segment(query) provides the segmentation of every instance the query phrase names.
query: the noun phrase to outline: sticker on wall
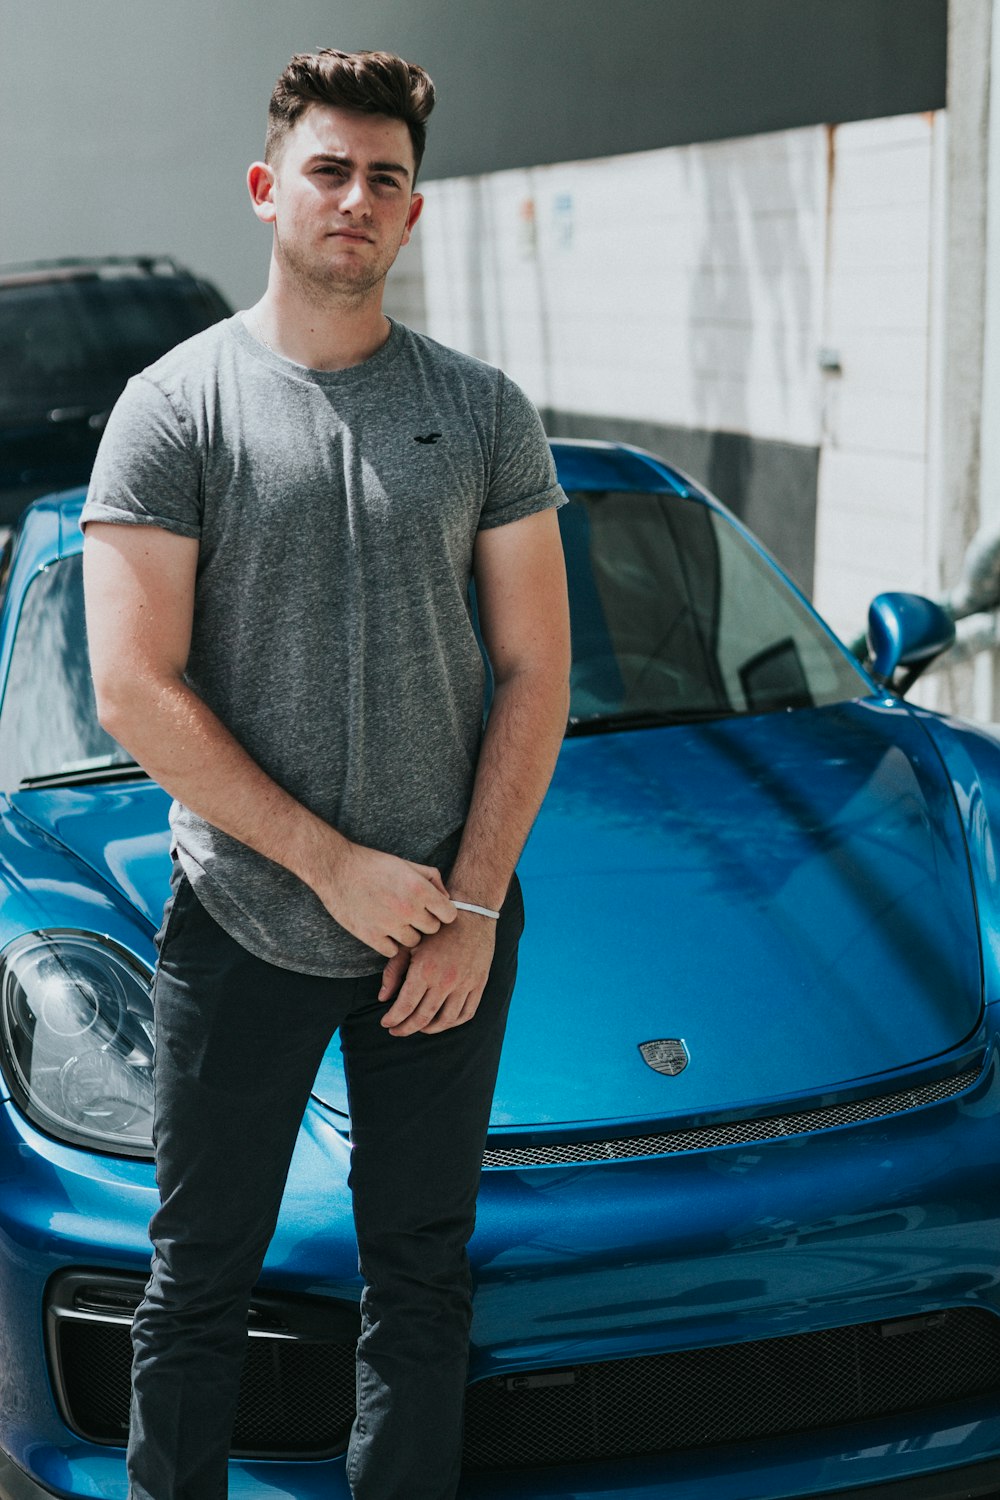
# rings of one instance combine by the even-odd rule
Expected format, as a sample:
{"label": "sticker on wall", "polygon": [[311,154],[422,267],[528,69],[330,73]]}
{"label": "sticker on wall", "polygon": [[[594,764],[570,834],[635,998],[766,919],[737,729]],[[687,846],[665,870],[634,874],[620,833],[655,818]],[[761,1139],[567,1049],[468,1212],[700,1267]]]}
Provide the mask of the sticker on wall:
{"label": "sticker on wall", "polygon": [[536,207],[534,198],[527,198],[521,201],[518,212],[518,246],[522,259],[534,258],[537,248],[537,230]]}
{"label": "sticker on wall", "polygon": [[566,192],[555,195],[552,202],[554,241],[556,248],[566,251],[570,250],[573,244],[575,215],[573,197],[571,193]]}

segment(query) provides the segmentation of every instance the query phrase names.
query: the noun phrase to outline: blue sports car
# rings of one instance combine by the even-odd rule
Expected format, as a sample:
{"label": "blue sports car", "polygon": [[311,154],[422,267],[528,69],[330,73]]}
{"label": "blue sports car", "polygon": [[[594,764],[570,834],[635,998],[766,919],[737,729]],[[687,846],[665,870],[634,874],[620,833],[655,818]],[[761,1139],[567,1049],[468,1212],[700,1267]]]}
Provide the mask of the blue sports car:
{"label": "blue sports car", "polygon": [[[568,504],[560,514],[571,584],[574,658],[571,721],[553,785],[519,867],[529,916],[484,1168],[473,1260],[477,1282],[462,1494],[469,1500],[758,1500],[840,1494],[946,1500],[1000,1492],[1000,740],[990,732],[906,705],[906,684],[949,638],[943,614],[914,595],[883,595],[872,610],[872,664],[862,669],[725,508],[663,462],[621,445],[554,443]],[[86,663],[78,493],[36,502],[4,554],[0,661],[0,1497],[124,1497],[131,1316],[145,1281],[155,1186],[150,1141],[154,1033],[149,984],[169,869],[166,797],[98,726]],[[359,1286],[347,1184],[351,1129],[337,1047],[322,1064],[299,1137],[280,1223],[249,1312],[247,1353],[229,1475],[233,1500],[346,1498],[343,1455],[352,1418]]]}

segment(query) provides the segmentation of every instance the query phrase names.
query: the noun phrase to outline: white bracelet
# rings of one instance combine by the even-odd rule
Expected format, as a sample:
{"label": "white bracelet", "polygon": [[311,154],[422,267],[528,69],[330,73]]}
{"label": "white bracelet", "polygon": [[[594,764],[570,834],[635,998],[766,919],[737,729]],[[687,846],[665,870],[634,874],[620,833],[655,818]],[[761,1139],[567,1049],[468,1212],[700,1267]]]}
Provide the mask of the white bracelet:
{"label": "white bracelet", "polygon": [[457,900],[453,900],[452,903],[458,909],[474,913],[491,919],[495,921],[499,919],[500,912],[472,903]]}

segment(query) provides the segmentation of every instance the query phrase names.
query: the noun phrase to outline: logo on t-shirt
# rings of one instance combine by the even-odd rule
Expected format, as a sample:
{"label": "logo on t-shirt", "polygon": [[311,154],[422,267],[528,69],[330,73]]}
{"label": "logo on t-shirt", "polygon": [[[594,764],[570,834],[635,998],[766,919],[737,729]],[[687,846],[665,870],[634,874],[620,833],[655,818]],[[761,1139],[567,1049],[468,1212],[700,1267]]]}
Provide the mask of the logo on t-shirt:
{"label": "logo on t-shirt", "polygon": [[444,435],[439,432],[432,432],[425,435],[415,435],[414,441],[423,444],[434,444]]}

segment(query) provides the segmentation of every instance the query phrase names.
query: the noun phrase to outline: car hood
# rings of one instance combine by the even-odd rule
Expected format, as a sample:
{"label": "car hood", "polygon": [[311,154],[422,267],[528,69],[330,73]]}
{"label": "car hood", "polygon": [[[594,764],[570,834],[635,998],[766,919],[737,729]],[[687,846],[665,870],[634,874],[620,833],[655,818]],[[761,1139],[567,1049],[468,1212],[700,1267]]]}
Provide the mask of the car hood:
{"label": "car hood", "polygon": [[170,798],[152,782],[142,780],[116,785],[38,788],[13,794],[10,801],[16,812],[73,853],[137,909],[154,930],[158,927],[169,888],[170,860],[170,835],[167,820]]}
{"label": "car hood", "polygon": [[[950,783],[934,745],[915,716],[900,705],[873,701],[752,718],[569,739],[520,867],[527,911],[519,973],[494,1104],[494,1130],[706,1118],[799,1097],[822,1098],[948,1051],[974,1031],[983,1004],[978,934],[966,849]],[[167,889],[166,796],[150,784],[114,788],[32,791],[14,799],[23,812],[82,858],[156,925]],[[691,1061],[674,1077],[655,1072],[642,1060],[640,1043],[682,1040]],[[316,1079],[316,1096],[346,1114],[346,1092],[336,1039]]]}
{"label": "car hood", "polygon": [[[949,784],[930,738],[906,708],[868,702],[706,724],[569,739],[521,865],[527,925],[492,1117],[493,1129],[695,1118],[799,1096],[824,1096],[949,1050],[975,1030],[982,1000],[977,923],[963,838]],[[641,1059],[640,1044],[659,1039],[682,1039],[691,1061],[677,1077],[656,1073]],[[347,1110],[340,1059],[333,1047],[317,1082],[318,1094],[335,1107]]]}

